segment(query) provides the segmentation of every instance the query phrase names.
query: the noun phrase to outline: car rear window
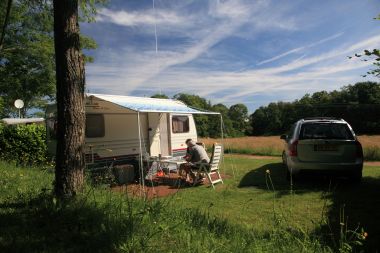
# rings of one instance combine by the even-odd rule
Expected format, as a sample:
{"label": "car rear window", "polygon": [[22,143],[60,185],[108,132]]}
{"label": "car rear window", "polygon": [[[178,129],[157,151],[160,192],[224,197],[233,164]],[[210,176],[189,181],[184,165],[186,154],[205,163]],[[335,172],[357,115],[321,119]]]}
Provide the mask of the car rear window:
{"label": "car rear window", "polygon": [[350,130],[346,124],[334,123],[307,123],[302,125],[299,137],[300,140],[305,139],[335,139],[354,140],[354,138]]}

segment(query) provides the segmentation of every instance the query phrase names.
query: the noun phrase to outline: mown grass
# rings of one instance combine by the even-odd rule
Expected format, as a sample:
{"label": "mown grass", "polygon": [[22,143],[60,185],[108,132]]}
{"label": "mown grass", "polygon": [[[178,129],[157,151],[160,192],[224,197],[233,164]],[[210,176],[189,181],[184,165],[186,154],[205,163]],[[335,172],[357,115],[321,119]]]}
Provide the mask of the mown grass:
{"label": "mown grass", "polygon": [[[205,210],[218,217],[223,217],[235,224],[264,233],[268,232],[268,224],[273,224],[273,220],[278,219],[289,228],[303,231],[307,234],[316,234],[323,237],[322,242],[326,243],[334,248],[339,244],[340,236],[340,219],[348,220],[345,224],[347,230],[364,229],[370,235],[367,239],[365,250],[371,252],[380,249],[380,200],[380,166],[365,166],[363,172],[363,179],[361,184],[352,184],[347,178],[331,178],[326,175],[311,174],[305,175],[295,182],[291,190],[289,182],[285,178],[285,172],[279,158],[267,159],[254,159],[243,156],[226,156],[222,171],[229,176],[224,185],[219,185],[215,191],[211,191],[207,187],[192,188],[181,191],[176,196],[178,204],[190,208],[194,207]],[[270,190],[271,186],[266,179],[268,170],[275,190]],[[339,211],[343,208],[345,212],[344,217],[340,217]]]}
{"label": "mown grass", "polygon": [[[279,136],[259,136],[255,137],[251,136],[244,137],[232,138],[227,138],[223,140],[225,148],[225,153],[236,154],[247,154],[251,155],[272,156],[281,156],[283,151],[284,141],[279,138]],[[365,161],[380,161],[380,135],[372,136],[364,135],[362,136],[358,136],[359,140],[362,144],[363,148],[364,158]],[[213,143],[222,141],[219,139],[205,138],[201,138],[200,141],[205,143],[208,148],[212,147]]]}
{"label": "mown grass", "polygon": [[[355,227],[354,220],[360,220],[365,228],[372,222],[368,230],[370,240],[374,240],[369,249],[378,249],[380,218],[378,212],[378,191],[372,191],[379,186],[379,167],[365,167],[363,184],[359,187],[340,185],[340,181],[332,184],[323,179],[315,181],[311,180],[296,184],[290,193],[289,184],[285,181],[282,167],[278,159],[256,160],[238,156],[226,156],[222,171],[227,177],[224,185],[218,185],[215,191],[205,186],[182,189],[176,194],[162,199],[144,200],[132,197],[124,193],[115,193],[106,188],[92,187],[88,185],[83,193],[74,202],[60,203],[51,194],[53,173],[50,169],[27,168],[19,168],[0,161],[0,252],[216,252],[331,252],[339,248],[339,234],[335,230],[340,227],[331,219],[338,216],[334,213],[341,202],[345,204],[355,215],[348,227]],[[361,208],[361,203],[368,207]]]}

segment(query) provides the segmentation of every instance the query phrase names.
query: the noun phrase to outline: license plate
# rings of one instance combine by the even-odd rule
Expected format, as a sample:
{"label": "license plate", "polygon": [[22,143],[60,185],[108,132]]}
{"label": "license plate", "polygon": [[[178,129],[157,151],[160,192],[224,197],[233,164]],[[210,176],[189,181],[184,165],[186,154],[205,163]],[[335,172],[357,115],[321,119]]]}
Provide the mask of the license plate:
{"label": "license plate", "polygon": [[336,145],[324,144],[320,144],[322,145],[314,145],[314,151],[336,151],[338,150],[338,146]]}

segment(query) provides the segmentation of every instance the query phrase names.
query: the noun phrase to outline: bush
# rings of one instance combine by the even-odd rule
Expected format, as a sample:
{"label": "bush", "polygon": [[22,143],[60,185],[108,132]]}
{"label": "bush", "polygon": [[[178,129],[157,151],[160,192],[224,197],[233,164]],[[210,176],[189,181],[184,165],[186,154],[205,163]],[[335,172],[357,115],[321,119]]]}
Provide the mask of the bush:
{"label": "bush", "polygon": [[25,165],[34,165],[39,164],[46,161],[47,148],[45,140],[46,135],[46,131],[44,126],[32,124],[30,125],[5,126],[0,124],[0,158],[7,161],[13,161],[18,164]]}

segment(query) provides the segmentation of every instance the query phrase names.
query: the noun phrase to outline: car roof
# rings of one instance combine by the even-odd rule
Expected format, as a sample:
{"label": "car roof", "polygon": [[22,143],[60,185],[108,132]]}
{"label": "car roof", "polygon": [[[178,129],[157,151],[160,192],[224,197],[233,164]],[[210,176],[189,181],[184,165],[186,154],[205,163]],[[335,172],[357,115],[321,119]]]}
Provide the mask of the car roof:
{"label": "car roof", "polygon": [[311,118],[306,118],[299,120],[299,122],[310,123],[315,123],[319,122],[324,123],[347,123],[346,121],[340,118],[328,117],[309,117]]}

